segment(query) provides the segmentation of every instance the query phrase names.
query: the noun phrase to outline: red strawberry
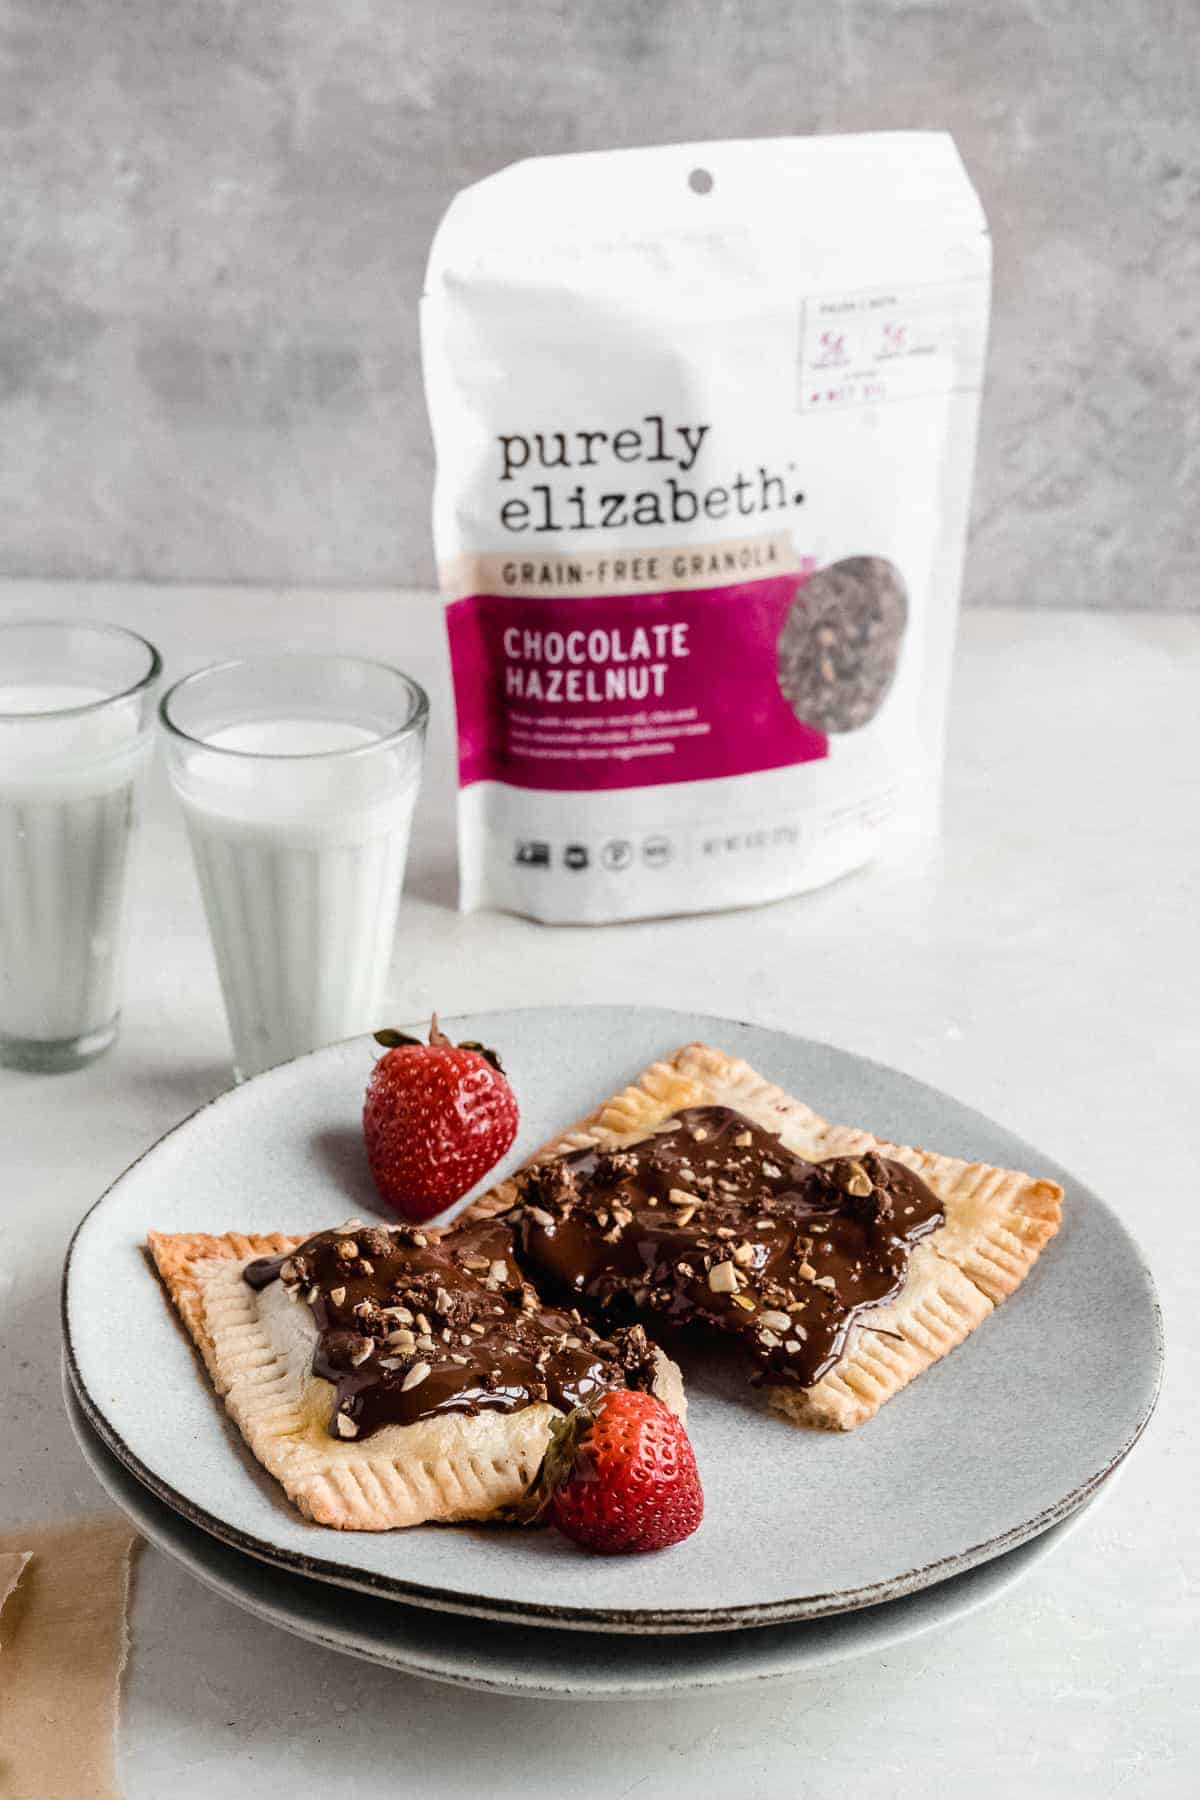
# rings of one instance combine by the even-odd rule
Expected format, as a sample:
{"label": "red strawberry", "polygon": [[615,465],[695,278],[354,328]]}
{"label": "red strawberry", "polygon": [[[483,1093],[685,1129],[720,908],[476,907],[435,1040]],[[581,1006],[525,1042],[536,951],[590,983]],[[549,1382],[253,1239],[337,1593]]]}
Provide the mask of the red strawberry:
{"label": "red strawberry", "polygon": [[428,1045],[390,1030],[374,1034],[387,1053],[377,1061],[368,1083],[362,1119],[368,1160],[382,1202],[410,1222],[425,1222],[465,1194],[504,1155],[517,1135],[518,1105],[495,1053],[472,1041],[455,1046],[440,1032],[434,1014]]}
{"label": "red strawberry", "polygon": [[617,1390],[607,1393],[593,1406],[581,1406],[552,1427],[552,1441],[520,1517],[545,1515],[566,1535],[600,1554],[662,1550],[683,1540],[698,1528],[703,1515],[703,1496],[693,1450],[681,1420],[656,1397],[641,1391]]}

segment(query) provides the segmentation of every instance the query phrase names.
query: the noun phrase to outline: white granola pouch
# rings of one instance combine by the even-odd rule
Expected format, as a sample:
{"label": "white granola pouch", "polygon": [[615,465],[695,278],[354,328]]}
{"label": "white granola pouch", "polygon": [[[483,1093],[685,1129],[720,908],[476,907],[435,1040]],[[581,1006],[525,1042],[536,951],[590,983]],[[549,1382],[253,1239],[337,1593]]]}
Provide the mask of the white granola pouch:
{"label": "white granola pouch", "polygon": [[822,884],[936,826],[946,694],[961,576],[988,319],[990,256],[985,217],[950,137],[938,132],[702,144],[538,159],[513,166],[457,195],[434,238],[421,313],[425,381],[437,456],[434,525],[458,720],[460,904],[505,908],[548,921],[601,922],[762,902]]}

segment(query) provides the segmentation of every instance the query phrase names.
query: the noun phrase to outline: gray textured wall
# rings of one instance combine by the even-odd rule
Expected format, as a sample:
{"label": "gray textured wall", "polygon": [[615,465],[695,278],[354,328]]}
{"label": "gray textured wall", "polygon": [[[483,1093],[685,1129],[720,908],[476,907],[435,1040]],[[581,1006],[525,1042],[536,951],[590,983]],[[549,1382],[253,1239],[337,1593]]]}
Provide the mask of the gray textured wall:
{"label": "gray textured wall", "polygon": [[974,602],[1188,606],[1200,603],[1200,405],[1197,394],[1200,245],[1200,3],[1186,0],[673,0],[0,0],[0,573],[406,583],[427,578],[429,455],[417,357],[416,306],[425,251],[439,213],[456,187],[526,153],[697,137],[942,125],[956,133],[990,216],[998,253],[995,321],[968,592]]}

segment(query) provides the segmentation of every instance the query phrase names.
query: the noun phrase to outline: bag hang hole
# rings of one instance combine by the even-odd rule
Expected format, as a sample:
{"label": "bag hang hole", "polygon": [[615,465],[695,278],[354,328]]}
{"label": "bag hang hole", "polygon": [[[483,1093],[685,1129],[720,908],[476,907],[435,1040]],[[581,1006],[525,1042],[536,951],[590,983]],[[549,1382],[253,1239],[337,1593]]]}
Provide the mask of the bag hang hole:
{"label": "bag hang hole", "polygon": [[698,195],[708,195],[714,188],[714,177],[708,169],[701,167],[691,169],[687,179],[688,185],[692,192]]}

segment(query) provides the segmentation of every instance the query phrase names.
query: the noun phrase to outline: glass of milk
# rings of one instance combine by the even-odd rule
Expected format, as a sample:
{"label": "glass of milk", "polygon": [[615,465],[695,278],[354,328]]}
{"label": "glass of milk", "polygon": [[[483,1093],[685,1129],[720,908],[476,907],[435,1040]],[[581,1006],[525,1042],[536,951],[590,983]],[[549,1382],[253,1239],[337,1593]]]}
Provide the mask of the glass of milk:
{"label": "glass of milk", "polygon": [[103,624],[35,620],[0,623],[0,1063],[27,1070],[64,1071],[80,1067],[109,1047],[118,1032],[121,905],[139,781],[151,745],[152,703],[162,664],[154,647],[131,631]]}
{"label": "glass of milk", "polygon": [[183,679],[164,696],[161,706],[170,774],[185,813],[234,1044],[235,1075],[239,1080],[321,1045],[380,1026],[424,745],[429,702],[420,686],[393,667],[347,656],[270,654],[208,668]]}

